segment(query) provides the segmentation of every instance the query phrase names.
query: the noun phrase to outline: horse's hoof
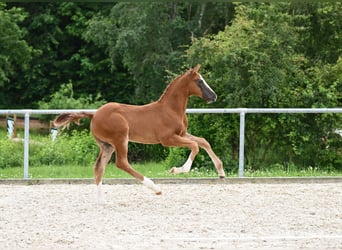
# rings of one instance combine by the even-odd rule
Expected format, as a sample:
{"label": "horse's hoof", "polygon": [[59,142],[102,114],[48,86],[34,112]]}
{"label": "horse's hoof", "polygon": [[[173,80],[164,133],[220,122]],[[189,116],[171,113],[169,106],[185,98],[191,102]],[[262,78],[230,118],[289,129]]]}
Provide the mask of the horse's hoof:
{"label": "horse's hoof", "polygon": [[155,195],[162,195],[162,192],[160,191],[155,193],[157,194]]}
{"label": "horse's hoof", "polygon": [[176,167],[172,167],[174,168],[171,168],[169,172],[173,174],[175,174],[176,170]]}
{"label": "horse's hoof", "polygon": [[220,179],[225,179],[225,176],[219,176]]}

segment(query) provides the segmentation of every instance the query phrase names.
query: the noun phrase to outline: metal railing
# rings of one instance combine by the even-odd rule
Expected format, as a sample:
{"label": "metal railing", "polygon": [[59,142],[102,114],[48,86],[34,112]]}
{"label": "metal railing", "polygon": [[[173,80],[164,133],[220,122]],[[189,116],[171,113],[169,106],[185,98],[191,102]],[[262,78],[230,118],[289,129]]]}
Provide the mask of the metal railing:
{"label": "metal railing", "polygon": [[[186,112],[190,114],[215,114],[219,113],[228,114],[240,114],[240,122],[239,145],[239,165],[238,176],[243,178],[244,174],[244,161],[245,127],[245,120],[246,114],[259,113],[304,113],[342,113],[342,108],[231,108],[213,108],[209,109],[187,109]],[[22,110],[0,110],[0,114],[7,115],[15,114],[19,114],[24,115],[24,171],[23,178],[28,180],[29,176],[29,137],[30,115],[33,114],[59,114],[63,113],[92,112],[96,112],[96,109],[60,109],[40,110],[24,109]]]}

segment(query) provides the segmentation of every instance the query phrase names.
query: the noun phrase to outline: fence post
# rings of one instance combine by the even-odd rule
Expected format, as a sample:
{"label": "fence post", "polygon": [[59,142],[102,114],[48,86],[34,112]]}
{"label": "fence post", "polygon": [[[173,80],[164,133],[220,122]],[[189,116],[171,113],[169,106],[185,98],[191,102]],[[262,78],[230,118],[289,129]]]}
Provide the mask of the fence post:
{"label": "fence post", "polygon": [[14,113],[13,117],[14,121],[14,125],[13,138],[16,138],[17,136],[17,115]]}
{"label": "fence post", "polygon": [[28,179],[29,173],[29,136],[29,131],[30,115],[29,111],[27,111],[25,112],[24,129],[24,179]]}
{"label": "fence post", "polygon": [[244,110],[243,109],[240,113],[240,127],[239,152],[239,177],[244,177],[244,150],[245,132],[245,117],[246,111]]}

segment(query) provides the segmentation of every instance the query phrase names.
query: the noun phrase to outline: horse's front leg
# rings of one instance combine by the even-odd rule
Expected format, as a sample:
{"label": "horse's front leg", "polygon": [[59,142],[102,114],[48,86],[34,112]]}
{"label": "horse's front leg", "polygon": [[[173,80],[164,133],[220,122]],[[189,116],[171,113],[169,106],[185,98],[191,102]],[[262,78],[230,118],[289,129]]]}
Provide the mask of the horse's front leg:
{"label": "horse's front leg", "polygon": [[184,136],[175,135],[171,137],[163,140],[162,143],[163,146],[180,147],[185,147],[190,148],[191,152],[186,162],[180,167],[173,167],[170,171],[170,172],[175,174],[182,173],[186,173],[190,171],[193,162],[195,158],[199,151],[199,148],[197,142],[193,141],[186,136]]}
{"label": "horse's front leg", "polygon": [[191,152],[186,162],[180,167],[174,167],[170,169],[170,173],[176,174],[181,173],[188,173],[190,171],[193,161],[193,159],[196,157],[192,155],[197,155],[192,152]]}
{"label": "horse's front leg", "polygon": [[195,142],[202,148],[207,152],[215,166],[215,167],[217,170],[220,178],[224,178],[225,177],[225,173],[224,171],[222,162],[217,156],[212,149],[209,143],[203,138],[192,135],[188,133],[187,132],[186,137]]}
{"label": "horse's front leg", "polygon": [[134,177],[138,180],[144,185],[155,192],[156,195],[161,195],[162,193],[160,187],[155,184],[152,180],[144,176],[140,173],[133,169],[129,163],[127,158],[128,150],[128,137],[123,137],[125,138],[117,138],[116,143],[117,143],[115,148],[116,150],[116,166]]}

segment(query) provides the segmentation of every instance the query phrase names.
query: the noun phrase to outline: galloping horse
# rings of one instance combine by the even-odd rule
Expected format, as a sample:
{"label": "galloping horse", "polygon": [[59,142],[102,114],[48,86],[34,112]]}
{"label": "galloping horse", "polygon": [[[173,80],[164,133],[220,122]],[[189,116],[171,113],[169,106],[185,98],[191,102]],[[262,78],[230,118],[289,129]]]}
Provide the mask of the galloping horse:
{"label": "galloping horse", "polygon": [[112,154],[115,150],[115,163],[117,167],[125,171],[140,181],[146,186],[154,191],[157,195],[161,194],[161,189],[150,179],[144,176],[132,168],[127,159],[128,147],[129,141],[147,144],[162,144],[163,146],[186,147],[192,151],[182,167],[173,167],[170,171],[175,174],[180,173],[189,172],[193,161],[198,153],[200,147],[206,150],[214,164],[219,174],[220,178],[224,178],[225,174],[223,169],[222,162],[216,155],[211,148],[210,144],[204,139],[187,133],[187,129],[188,123],[186,115],[186,109],[189,96],[197,96],[202,98],[209,103],[216,101],[217,96],[199,73],[200,65],[196,67],[179,76],[169,84],[159,99],[159,100],[146,105],[139,106],[116,103],[112,102],[104,105],[97,110],[94,114],[85,112],[75,113],[65,113],[60,115],[55,119],[54,124],[58,127],[67,125],[71,122],[77,122],[82,118],[91,118],[91,131],[96,141],[100,148],[100,151],[94,167],[95,182],[97,186],[99,202],[103,200],[102,190],[101,192],[102,179],[106,166]]}

